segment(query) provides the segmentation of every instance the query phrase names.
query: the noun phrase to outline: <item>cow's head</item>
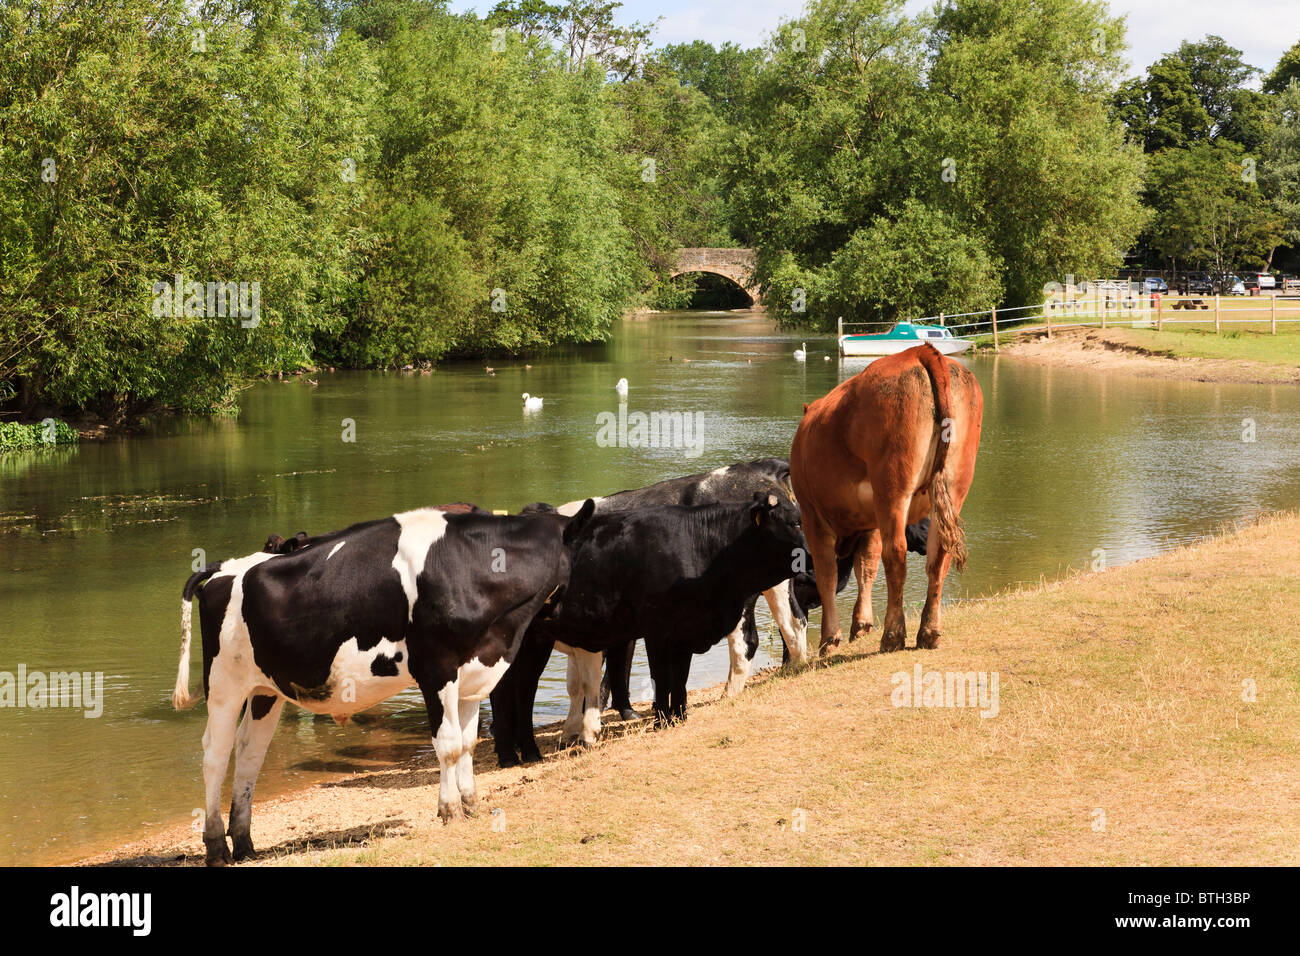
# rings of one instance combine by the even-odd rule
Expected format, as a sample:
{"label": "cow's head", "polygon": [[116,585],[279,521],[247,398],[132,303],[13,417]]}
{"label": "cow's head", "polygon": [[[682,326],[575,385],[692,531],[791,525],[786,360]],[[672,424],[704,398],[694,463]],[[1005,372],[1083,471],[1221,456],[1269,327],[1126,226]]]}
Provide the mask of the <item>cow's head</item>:
{"label": "cow's head", "polygon": [[[595,511],[595,501],[588,498],[576,514],[566,519],[562,536],[563,547],[560,560],[560,571],[556,585],[549,595],[538,615],[540,620],[551,620],[558,617],[563,607],[563,600],[567,589],[572,563],[571,559],[576,543],[588,525]],[[556,509],[551,506],[540,503],[526,507],[521,513],[558,515]]]}
{"label": "cow's head", "polygon": [[750,511],[752,519],[763,534],[790,549],[807,547],[800,523],[800,511],[791,499],[774,487],[768,490],[756,492]]}
{"label": "cow's head", "polygon": [[306,532],[301,531],[291,538],[285,539],[277,534],[270,534],[262,550],[267,553],[278,554],[288,554],[300,549],[307,544],[309,537]]}
{"label": "cow's head", "polygon": [[586,527],[595,511],[595,501],[589,497],[576,514],[571,517],[566,524],[563,534],[563,541],[566,547],[570,547]]}

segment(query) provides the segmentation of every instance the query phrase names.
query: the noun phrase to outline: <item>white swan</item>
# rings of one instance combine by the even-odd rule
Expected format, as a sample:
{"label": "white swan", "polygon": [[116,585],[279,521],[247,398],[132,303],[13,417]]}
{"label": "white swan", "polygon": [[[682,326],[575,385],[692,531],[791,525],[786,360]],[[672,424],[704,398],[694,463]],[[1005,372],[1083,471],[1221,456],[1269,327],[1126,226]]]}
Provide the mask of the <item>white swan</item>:
{"label": "white swan", "polygon": [[801,348],[794,350],[793,355],[795,360],[801,362],[805,361],[807,356],[806,349],[806,342],[801,344]]}
{"label": "white swan", "polygon": [[524,409],[531,411],[540,410],[543,406],[543,397],[532,396],[528,393],[523,393],[522,396]]}
{"label": "white swan", "polygon": [[621,378],[617,383],[615,387],[616,391],[621,398],[627,398],[629,387],[627,378]]}

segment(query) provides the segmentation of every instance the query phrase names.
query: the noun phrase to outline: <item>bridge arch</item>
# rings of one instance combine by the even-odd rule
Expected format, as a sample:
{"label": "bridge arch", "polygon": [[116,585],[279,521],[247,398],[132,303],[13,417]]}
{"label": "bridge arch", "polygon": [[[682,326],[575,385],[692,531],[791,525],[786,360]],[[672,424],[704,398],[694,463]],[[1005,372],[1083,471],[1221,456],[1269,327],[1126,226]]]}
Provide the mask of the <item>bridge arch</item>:
{"label": "bridge arch", "polygon": [[746,293],[757,307],[762,304],[758,286],[753,277],[756,260],[755,250],[750,248],[731,248],[687,247],[678,249],[671,277],[693,273],[708,273],[722,276],[732,281]]}

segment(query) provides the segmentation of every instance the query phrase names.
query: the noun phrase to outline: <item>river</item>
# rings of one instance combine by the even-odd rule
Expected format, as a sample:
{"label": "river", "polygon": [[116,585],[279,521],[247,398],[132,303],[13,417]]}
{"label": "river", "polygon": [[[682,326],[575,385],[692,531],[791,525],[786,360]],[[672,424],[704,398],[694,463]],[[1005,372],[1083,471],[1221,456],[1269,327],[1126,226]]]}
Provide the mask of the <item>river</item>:
{"label": "river", "polygon": [[[605,345],[557,349],[529,360],[447,364],[430,373],[338,373],[262,383],[242,392],[238,419],[177,419],[127,439],[0,456],[0,671],[89,671],[103,674],[102,715],[62,708],[0,708],[0,864],[61,862],[156,826],[185,820],[201,804],[202,706],[178,715],[169,706],[179,644],[179,594],[193,562],[256,552],[268,533],[321,532],[418,506],[465,500],[493,509],[515,509],[532,501],[564,502],[767,455],[786,455],[802,407],[865,364],[835,357],[833,339],[779,334],[763,314],[682,312],[626,318]],[[1209,385],[1048,368],[981,355],[968,360],[986,395],[984,430],[975,483],[963,512],[971,548],[968,570],[949,579],[945,599],[976,598],[1014,585],[1149,556],[1267,509],[1294,508],[1300,500],[1300,391],[1291,387]],[[421,700],[413,690],[344,728],[288,707],[257,787],[261,798],[345,772],[384,767],[431,748]],[[598,441],[598,415],[619,409],[614,385],[621,376],[630,380],[629,411],[703,414],[698,448],[629,448]],[[563,657],[556,654],[538,696],[538,721],[564,714]],[[720,645],[693,667],[693,685],[717,682],[726,674],[726,652]],[[761,665],[781,648],[760,601]],[[907,599],[923,597],[923,558],[911,556]],[[643,651],[633,677],[634,696],[648,697]],[[544,397],[540,413],[524,414],[522,392]],[[809,361],[797,364],[791,353],[806,338]],[[877,581],[876,614],[883,613],[883,573]],[[915,608],[909,614],[909,642],[918,622]],[[855,589],[842,595],[846,614]]]}

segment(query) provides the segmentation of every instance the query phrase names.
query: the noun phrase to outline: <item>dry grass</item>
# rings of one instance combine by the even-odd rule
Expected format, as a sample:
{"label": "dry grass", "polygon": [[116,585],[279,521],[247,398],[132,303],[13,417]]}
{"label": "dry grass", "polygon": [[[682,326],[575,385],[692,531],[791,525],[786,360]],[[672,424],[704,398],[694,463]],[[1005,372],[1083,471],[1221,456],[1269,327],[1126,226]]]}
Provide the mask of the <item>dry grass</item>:
{"label": "dry grass", "polygon": [[1130,329],[1105,329],[1072,327],[1056,330],[1051,339],[1039,330],[1005,338],[1000,353],[1039,364],[1189,381],[1246,384],[1300,384],[1300,333],[1272,336],[1233,330],[1217,337],[1212,332]]}
{"label": "dry grass", "polygon": [[[481,816],[444,827],[436,821],[436,769],[408,767],[254,807],[254,837],[264,846],[280,845],[266,862],[286,864],[1300,864],[1300,550],[1300,515],[1278,516],[1163,557],[949,609],[943,648],[882,655],[860,645],[801,674],[768,676],[736,699],[695,707],[687,724],[662,733],[634,731],[581,756],[555,755],[538,766],[480,774]],[[919,663],[928,671],[985,671],[999,674],[999,714],[983,720],[974,709],[891,707],[891,675]],[[1246,680],[1255,682],[1255,702],[1242,699]],[[198,836],[189,836],[186,850],[199,852]]]}

